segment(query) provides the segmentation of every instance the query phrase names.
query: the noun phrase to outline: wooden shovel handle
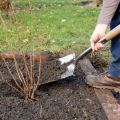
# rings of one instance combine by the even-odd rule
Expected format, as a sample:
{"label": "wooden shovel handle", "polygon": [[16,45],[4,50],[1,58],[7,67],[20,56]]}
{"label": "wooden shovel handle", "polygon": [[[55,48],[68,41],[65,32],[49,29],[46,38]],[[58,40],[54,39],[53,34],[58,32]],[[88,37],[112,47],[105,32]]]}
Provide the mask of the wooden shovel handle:
{"label": "wooden shovel handle", "polygon": [[120,34],[120,25],[119,25],[116,27],[107,34],[105,36],[106,41],[107,40],[111,40],[112,39],[118,35]]}

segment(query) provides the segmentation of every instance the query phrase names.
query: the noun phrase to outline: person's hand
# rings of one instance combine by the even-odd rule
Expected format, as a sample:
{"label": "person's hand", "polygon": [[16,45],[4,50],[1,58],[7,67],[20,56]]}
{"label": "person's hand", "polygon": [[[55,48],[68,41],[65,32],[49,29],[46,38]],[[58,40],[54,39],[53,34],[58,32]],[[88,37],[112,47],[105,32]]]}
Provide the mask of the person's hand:
{"label": "person's hand", "polygon": [[105,46],[97,41],[99,41],[99,40],[105,36],[107,28],[107,25],[105,24],[98,24],[95,29],[92,35],[90,40],[91,44],[91,45],[93,52],[97,51],[103,48]]}

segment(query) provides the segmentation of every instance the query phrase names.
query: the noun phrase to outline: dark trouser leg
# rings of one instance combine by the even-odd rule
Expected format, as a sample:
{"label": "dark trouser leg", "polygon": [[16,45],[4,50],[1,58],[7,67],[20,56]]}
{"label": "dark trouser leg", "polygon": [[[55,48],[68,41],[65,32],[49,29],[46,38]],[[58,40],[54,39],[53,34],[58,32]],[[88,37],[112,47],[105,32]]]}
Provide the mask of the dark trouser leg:
{"label": "dark trouser leg", "polygon": [[[113,59],[112,63],[109,69],[108,70],[109,73],[114,77],[120,78],[120,35],[118,36],[112,40],[111,45],[111,51]],[[118,25],[120,24],[120,12],[118,11],[115,15],[115,16],[111,22],[111,26],[110,24],[111,29],[112,29]]]}

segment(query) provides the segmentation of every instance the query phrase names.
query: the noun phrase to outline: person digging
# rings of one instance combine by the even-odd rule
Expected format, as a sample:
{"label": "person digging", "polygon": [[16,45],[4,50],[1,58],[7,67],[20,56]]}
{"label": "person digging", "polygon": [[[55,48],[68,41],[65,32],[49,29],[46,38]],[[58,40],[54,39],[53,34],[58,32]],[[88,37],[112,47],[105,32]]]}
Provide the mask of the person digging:
{"label": "person digging", "polygon": [[[113,59],[113,60],[110,66],[107,71],[96,76],[92,75],[88,75],[86,78],[86,83],[91,86],[93,87],[100,88],[104,88],[113,90],[118,91],[120,92],[120,35],[119,35],[113,39],[111,43],[111,51]],[[111,30],[120,24],[120,0],[103,0],[103,6],[102,6],[100,14],[98,20],[97,24],[93,33],[90,41],[93,52],[100,50],[105,46],[103,45],[99,42],[98,41],[105,36],[108,25],[110,24],[110,28]]]}

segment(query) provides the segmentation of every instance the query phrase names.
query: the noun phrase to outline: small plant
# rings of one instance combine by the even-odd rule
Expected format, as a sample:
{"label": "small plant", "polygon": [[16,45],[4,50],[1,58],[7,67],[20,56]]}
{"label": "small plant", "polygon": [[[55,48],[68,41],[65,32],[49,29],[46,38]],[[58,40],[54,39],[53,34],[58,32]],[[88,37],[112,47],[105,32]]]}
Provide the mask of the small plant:
{"label": "small plant", "polygon": [[[29,43],[30,35],[30,31],[26,21],[28,21],[23,17],[24,24],[26,24],[26,26],[24,26],[26,29],[25,36],[23,37],[26,37],[24,41],[21,37],[21,30],[20,32],[21,25],[19,24],[19,20],[16,18],[15,11],[12,11],[12,15],[8,17],[10,22],[12,21],[12,23],[14,26],[16,30],[15,33],[16,31],[15,35],[17,36],[17,43],[21,48],[19,48],[21,52],[14,52],[13,47],[14,49],[13,44],[14,42],[11,40],[10,40],[9,36],[11,36],[15,34],[11,32],[9,28],[9,24],[7,19],[6,21],[0,14],[0,20],[3,28],[5,41],[8,51],[11,51],[7,54],[11,60],[12,57],[12,62],[15,69],[15,73],[13,73],[7,58],[3,55],[5,54],[0,54],[0,58],[1,58],[4,64],[7,69],[8,73],[12,78],[12,81],[5,80],[3,73],[3,71],[0,71],[0,75],[2,79],[3,83],[4,82],[22,95],[25,99],[30,100],[34,100],[35,98],[35,93],[37,89],[40,84],[41,80],[41,59],[39,59],[38,72],[37,80],[35,77],[34,72],[35,67],[34,66],[35,62],[34,57],[34,50],[32,49],[33,50],[32,54],[29,58],[29,60],[26,56],[26,53],[28,53],[24,51],[27,51],[30,46],[31,49],[31,47],[33,48],[34,44],[32,47]],[[0,0],[1,9],[0,7],[0,9],[4,10],[5,9],[8,13],[9,7],[10,9],[11,0]],[[21,69],[20,62],[21,60],[24,65],[24,70]],[[16,56],[16,54],[20,53],[19,58],[19,60]],[[26,48],[23,48],[25,50],[22,50],[22,49],[22,45],[24,43],[23,47],[24,46]],[[15,75],[16,74],[17,75],[18,79],[17,80]],[[37,30],[36,34],[38,32]],[[23,31],[22,32],[23,34]]]}
{"label": "small plant", "polygon": [[29,59],[26,58],[26,54],[22,52],[22,58],[21,56],[20,61],[22,61],[24,65],[24,71],[22,71],[20,67],[22,67],[18,64],[20,64],[17,59],[15,53],[11,51],[8,55],[9,56],[13,59],[14,64],[15,68],[15,71],[18,77],[18,79],[15,78],[14,74],[9,66],[9,62],[7,60],[9,59],[6,59],[4,55],[1,55],[1,57],[8,71],[8,73],[12,78],[12,82],[13,82],[15,83],[13,84],[12,85],[11,81],[9,81],[5,80],[3,76],[1,71],[0,70],[0,75],[2,79],[2,81],[6,83],[15,90],[19,92],[25,99],[30,100],[34,100],[35,98],[35,93],[41,81],[41,58],[39,62],[38,73],[39,73],[38,76],[37,80],[35,79],[34,74],[34,59],[33,55],[34,57],[34,51],[33,54]]}

